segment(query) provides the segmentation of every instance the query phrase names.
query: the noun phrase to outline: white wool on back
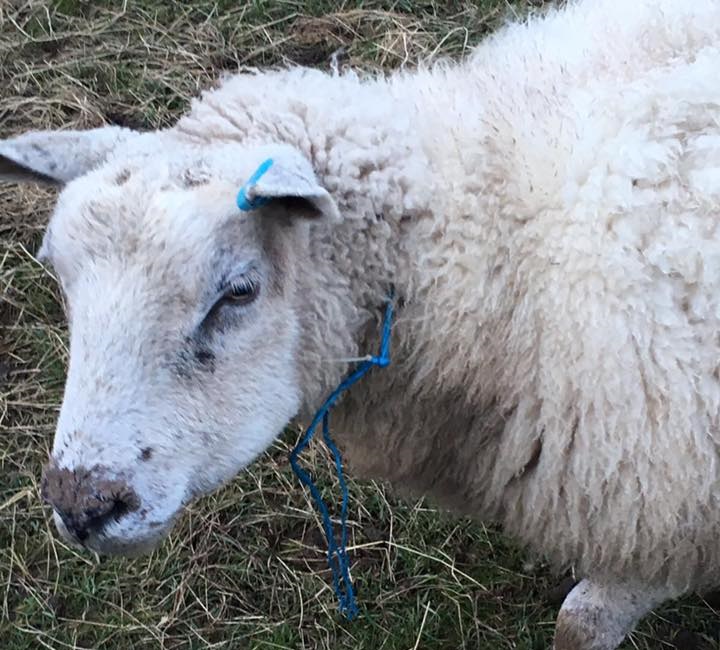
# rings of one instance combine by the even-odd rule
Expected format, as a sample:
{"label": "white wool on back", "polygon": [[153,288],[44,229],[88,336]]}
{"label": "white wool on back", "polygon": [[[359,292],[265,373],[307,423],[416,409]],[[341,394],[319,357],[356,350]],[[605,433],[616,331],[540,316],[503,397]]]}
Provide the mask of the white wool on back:
{"label": "white wool on back", "polygon": [[300,148],[340,207],[343,223],[313,227],[310,256],[302,265],[304,317],[301,369],[307,409],[314,407],[343,371],[335,359],[373,351],[385,292],[393,283],[402,302],[393,341],[393,366],[364,380],[339,407],[336,427],[351,465],[362,473],[425,492],[470,514],[492,518],[560,565],[574,564],[579,573],[631,575],[681,591],[720,579],[720,75],[720,2],[713,0],[586,0],[499,31],[461,64],[443,64],[379,79],[295,69],[231,77],[196,103],[175,132],[198,141],[286,142]]}

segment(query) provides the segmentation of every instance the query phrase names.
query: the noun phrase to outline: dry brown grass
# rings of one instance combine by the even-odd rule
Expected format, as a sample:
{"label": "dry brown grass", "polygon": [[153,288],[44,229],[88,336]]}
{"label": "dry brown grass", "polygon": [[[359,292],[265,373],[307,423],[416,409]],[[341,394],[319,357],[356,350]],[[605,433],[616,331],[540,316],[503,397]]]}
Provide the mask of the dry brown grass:
{"label": "dry brown grass", "polygon": [[[435,648],[547,648],[557,605],[552,592],[557,582],[494,530],[439,514],[423,502],[396,502],[383,485],[351,482],[351,554],[363,615],[352,625],[340,620],[329,584],[319,524],[307,498],[287,467],[287,444],[283,441],[226,489],[192,507],[168,542],[151,557],[130,561],[79,555],[55,537],[38,494],[38,476],[51,444],[67,358],[64,320],[53,281],[33,258],[54,197],[51,191],[4,186],[0,188],[0,607],[0,645],[4,648],[323,648]],[[459,56],[506,13],[525,10],[529,2],[497,0],[475,2],[326,0],[241,3],[217,0],[120,2],[6,0],[0,6],[0,137],[32,128],[95,126],[107,121],[145,129],[169,124],[199,89],[211,83],[222,69],[292,62],[327,67],[330,56],[340,49],[349,65],[366,69],[390,69],[432,54]],[[716,611],[700,600],[685,600],[653,616],[625,647],[631,648],[677,647],[711,647],[718,630]],[[313,461],[325,485],[332,485],[326,455],[316,446]],[[691,630],[680,639],[679,623]]]}

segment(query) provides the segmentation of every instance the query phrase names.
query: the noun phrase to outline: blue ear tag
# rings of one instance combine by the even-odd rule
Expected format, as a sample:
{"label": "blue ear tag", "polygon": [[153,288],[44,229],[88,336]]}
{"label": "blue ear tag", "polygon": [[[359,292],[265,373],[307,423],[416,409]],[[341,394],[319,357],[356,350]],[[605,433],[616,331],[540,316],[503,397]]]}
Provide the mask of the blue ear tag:
{"label": "blue ear tag", "polygon": [[269,158],[262,163],[243,186],[239,190],[236,201],[237,205],[240,210],[245,212],[254,210],[267,203],[271,199],[268,197],[256,197],[250,200],[247,196],[247,190],[256,184],[259,179],[268,171],[273,164],[273,160]]}

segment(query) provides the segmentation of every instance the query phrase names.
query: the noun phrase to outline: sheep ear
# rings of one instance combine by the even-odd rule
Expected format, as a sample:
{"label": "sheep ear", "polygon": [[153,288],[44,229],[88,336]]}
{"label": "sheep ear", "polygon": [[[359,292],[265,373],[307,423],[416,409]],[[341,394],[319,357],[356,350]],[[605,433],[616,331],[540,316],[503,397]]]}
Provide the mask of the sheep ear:
{"label": "sheep ear", "polygon": [[0,181],[23,182],[34,182],[47,184],[62,185],[89,171],[103,162],[118,144],[138,134],[130,130],[119,127],[109,126],[85,131],[47,131],[29,132],[19,136],[5,140],[0,140]]}
{"label": "sheep ear", "polygon": [[250,211],[269,203],[285,205],[292,214],[313,218],[324,217],[339,221],[340,216],[338,208],[334,200],[325,188],[320,185],[308,160],[297,151],[289,147],[279,146],[266,151],[267,155],[240,190],[237,197],[238,207],[244,211]]}

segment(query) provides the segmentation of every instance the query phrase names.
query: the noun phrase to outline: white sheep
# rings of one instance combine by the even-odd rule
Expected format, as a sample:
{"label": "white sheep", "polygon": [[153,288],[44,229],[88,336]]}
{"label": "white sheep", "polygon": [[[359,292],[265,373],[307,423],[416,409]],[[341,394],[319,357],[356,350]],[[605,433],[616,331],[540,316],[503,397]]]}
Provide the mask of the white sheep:
{"label": "white sheep", "polygon": [[[54,267],[70,305],[71,355],[66,391],[44,488],[62,535],[103,553],[136,553],[156,546],[188,499],[216,488],[259,455],[294,415],[311,413],[349,367],[336,361],[376,349],[379,317],[392,284],[399,306],[391,367],[366,377],[338,407],[334,422],[349,466],[356,474],[387,480],[479,518],[493,520],[560,568],[572,566],[583,579],[562,605],[556,631],[556,650],[614,649],[642,615],[665,599],[720,583],[720,0],[585,0],[499,31],[464,61],[378,78],[326,74],[299,68],[233,76],[198,100],[173,128],[143,135],[112,127],[82,132],[29,133],[0,143],[0,174],[6,178],[64,183],[41,253]],[[235,205],[237,191],[267,157],[275,162],[247,194],[272,199],[259,209],[241,213]]]}

